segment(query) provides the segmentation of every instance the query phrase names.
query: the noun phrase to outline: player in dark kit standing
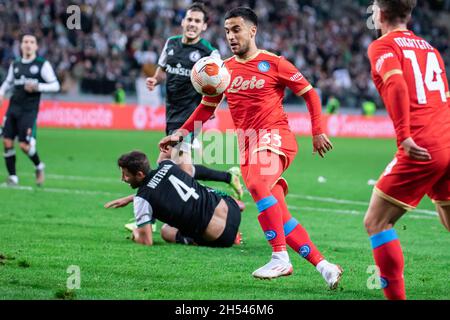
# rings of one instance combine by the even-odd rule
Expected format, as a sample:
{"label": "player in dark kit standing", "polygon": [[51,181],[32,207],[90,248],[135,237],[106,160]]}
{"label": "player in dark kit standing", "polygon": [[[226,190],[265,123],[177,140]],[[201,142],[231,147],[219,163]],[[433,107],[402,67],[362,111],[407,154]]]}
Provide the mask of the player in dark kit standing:
{"label": "player in dark kit standing", "polygon": [[237,238],[241,218],[240,207],[234,199],[230,197],[203,186],[197,182],[170,159],[171,150],[160,155],[158,168],[151,170],[147,156],[138,150],[123,155],[118,159],[118,164],[122,171],[122,180],[127,183],[134,189],[138,189],[136,196],[131,196],[109,202],[104,206],[108,208],[119,208],[133,202],[137,228],[133,230],[133,240],[138,243],[146,245],[153,245],[152,229],[150,224],[155,218],[166,223],[161,229],[161,235],[165,241],[186,244],[194,243],[202,246],[219,247],[231,247]]}
{"label": "player in dark kit standing", "polygon": [[394,228],[395,223],[408,211],[414,209],[426,193],[433,200],[443,225],[450,231],[450,109],[449,102],[450,94],[443,60],[439,52],[426,41],[407,29],[407,23],[416,4],[416,0],[375,0],[374,21],[382,36],[370,45],[368,53],[372,69],[372,78],[383,100],[395,127],[398,150],[394,159],[388,166],[375,187],[365,219],[365,226],[370,237],[375,261],[380,270],[381,279],[380,283],[386,298],[398,300],[406,299],[405,287],[403,271],[404,267],[404,259],[400,242]]}
{"label": "player in dark kit standing", "polygon": [[41,186],[44,181],[44,163],[41,162],[36,149],[36,122],[39,108],[41,93],[46,92],[56,92],[60,90],[60,85],[52,68],[49,62],[43,58],[37,56],[38,45],[36,36],[29,34],[25,34],[21,40],[21,45],[22,57],[17,59],[10,65],[7,77],[0,88],[0,108],[5,94],[9,89],[13,90],[8,109],[6,113],[3,130],[4,156],[9,176],[7,180],[7,184],[13,186],[18,184],[18,178],[16,174],[16,153],[14,147],[14,139],[18,137],[20,147],[25,154],[27,154],[36,167],[36,183]]}
{"label": "player in dark kit standing", "polygon": [[[207,26],[207,13],[203,4],[195,3],[188,8],[185,16],[182,22],[183,34],[169,38],[166,42],[161,54],[158,62],[159,66],[154,76],[146,79],[146,83],[147,87],[150,91],[154,90],[156,86],[166,80],[167,97],[166,100],[166,135],[169,135],[181,127],[190,116],[201,101],[202,96],[196,92],[191,83],[190,78],[191,69],[198,60],[206,56],[214,56],[220,59],[220,55],[217,49],[213,48],[211,44],[200,36],[202,32],[206,30]],[[224,172],[210,169],[202,165],[193,165],[192,169],[195,179],[200,180],[218,181],[228,183],[234,190],[240,199],[244,193],[239,179],[240,173],[237,167],[231,168],[228,172]],[[191,137],[181,144],[181,151],[183,151],[182,161],[191,163],[191,141],[194,145],[197,143],[196,139],[190,141]]]}

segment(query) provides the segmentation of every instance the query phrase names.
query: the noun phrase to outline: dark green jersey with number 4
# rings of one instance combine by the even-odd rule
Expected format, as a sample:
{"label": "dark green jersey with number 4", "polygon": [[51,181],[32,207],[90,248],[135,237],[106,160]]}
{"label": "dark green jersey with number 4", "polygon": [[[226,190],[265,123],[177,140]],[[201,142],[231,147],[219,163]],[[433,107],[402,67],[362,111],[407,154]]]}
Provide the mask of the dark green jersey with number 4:
{"label": "dark green jersey with number 4", "polygon": [[145,179],[143,185],[139,188],[134,200],[134,208],[136,223],[139,227],[151,222],[153,219],[157,219],[179,229],[184,235],[192,237],[197,235],[201,235],[206,229],[210,221],[215,209],[221,200],[221,196],[212,189],[203,186],[181,169],[173,162],[169,160],[165,160],[160,163],[158,168],[150,172]]}

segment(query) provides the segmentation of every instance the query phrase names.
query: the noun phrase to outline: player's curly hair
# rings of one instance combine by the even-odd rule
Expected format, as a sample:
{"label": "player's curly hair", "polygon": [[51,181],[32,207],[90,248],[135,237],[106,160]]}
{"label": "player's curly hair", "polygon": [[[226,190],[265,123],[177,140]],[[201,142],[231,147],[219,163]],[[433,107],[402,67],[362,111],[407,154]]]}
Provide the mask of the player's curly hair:
{"label": "player's curly hair", "polygon": [[389,23],[403,22],[407,22],[411,15],[413,10],[417,4],[417,0],[375,0],[375,4],[378,5],[380,9],[384,14]]}
{"label": "player's curly hair", "polygon": [[149,162],[147,156],[143,152],[137,151],[133,151],[128,153],[121,155],[117,162],[119,167],[127,169],[131,174],[136,175],[140,171],[147,175],[150,171],[150,167]]}

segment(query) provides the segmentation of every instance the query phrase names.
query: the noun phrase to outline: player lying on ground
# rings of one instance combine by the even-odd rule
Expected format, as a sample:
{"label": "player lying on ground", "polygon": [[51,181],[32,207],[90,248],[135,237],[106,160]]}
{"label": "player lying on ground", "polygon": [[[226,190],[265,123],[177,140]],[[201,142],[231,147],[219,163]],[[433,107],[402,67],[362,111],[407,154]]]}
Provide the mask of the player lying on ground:
{"label": "player lying on ground", "polygon": [[[284,58],[257,48],[256,41],[258,18],[250,8],[238,7],[225,14],[225,30],[227,39],[234,56],[226,60],[225,64],[231,75],[231,83],[225,93],[238,136],[242,177],[257,206],[259,213],[258,220],[272,249],[272,256],[270,262],[253,272],[253,277],[267,279],[290,275],[293,270],[286,247],[287,244],[297,253],[314,265],[321,274],[331,289],[337,288],[342,272],[340,267],[327,261],[311,240],[307,232],[289,211],[285,199],[287,191],[287,183],[281,176],[294,159],[298,149],[296,138],[289,128],[288,119],[282,105],[285,87],[288,87],[298,95],[305,99],[312,118],[313,143],[314,151],[322,156],[333,148],[331,143],[321,128],[321,102],[317,93],[296,67]],[[163,152],[167,146],[176,142],[187,133],[194,131],[194,123],[207,121],[221,101],[223,94],[216,97],[203,97],[201,103],[180,130],[160,141],[160,148]]]}
{"label": "player lying on ground", "polygon": [[389,299],[406,299],[404,279],[404,259],[400,243],[393,227],[406,211],[414,209],[426,194],[434,201],[442,223],[450,232],[450,108],[448,100],[450,96],[445,66],[439,52],[426,41],[407,29],[407,23],[416,4],[416,0],[376,0],[374,16],[375,24],[383,36],[370,45],[368,53],[372,68],[372,77],[393,122],[397,136],[398,151],[394,159],[388,166],[375,187],[365,219],[365,226],[370,237],[375,261],[380,269],[381,283],[385,296]]}
{"label": "player lying on ground", "polygon": [[151,222],[156,219],[166,223],[161,229],[161,236],[165,241],[184,244],[194,244],[212,247],[231,247],[240,237],[238,231],[241,219],[241,212],[240,205],[231,197],[201,185],[185,171],[171,160],[171,149],[161,154],[158,168],[151,170],[148,159],[144,153],[135,151],[122,155],[118,160],[118,165],[122,172],[122,180],[127,183],[134,189],[138,189],[136,196],[130,196],[112,201],[106,204],[105,208],[116,208],[123,207],[133,202],[137,228],[132,231],[132,238],[135,242],[146,245],[153,245]]}
{"label": "player lying on ground", "polygon": [[[191,82],[189,72],[179,72],[179,70],[191,70],[195,63],[200,59],[207,56],[213,56],[220,59],[220,53],[206,40],[200,36],[207,28],[208,15],[204,5],[200,3],[193,3],[187,10],[181,24],[182,30],[182,35],[170,37],[166,42],[158,61],[158,67],[154,76],[146,79],[146,85],[149,91],[155,90],[156,86],[165,81],[166,85],[166,135],[170,135],[181,127],[193,112],[202,99],[201,95],[196,92]],[[240,172],[238,167],[233,167],[226,171],[218,171],[199,164],[192,164],[191,150],[201,150],[201,143],[195,137],[191,136],[185,139],[181,147],[182,153],[182,162],[186,164],[191,163],[191,167],[185,167],[196,180],[226,182],[234,191],[238,199],[242,199],[243,189],[240,180]]]}
{"label": "player lying on ground", "polygon": [[41,161],[36,148],[36,125],[41,95],[41,93],[57,92],[61,88],[53,69],[48,61],[41,57],[37,56],[38,45],[36,36],[29,34],[23,34],[21,41],[21,51],[22,57],[17,59],[10,65],[6,79],[0,88],[0,107],[1,109],[4,96],[9,89],[13,90],[8,109],[5,118],[3,131],[4,157],[8,173],[7,184],[13,186],[17,185],[19,181],[16,171],[16,153],[14,147],[14,141],[17,136],[20,147],[33,163],[36,169],[36,181],[37,185],[42,185],[44,181],[44,171],[45,165]]}

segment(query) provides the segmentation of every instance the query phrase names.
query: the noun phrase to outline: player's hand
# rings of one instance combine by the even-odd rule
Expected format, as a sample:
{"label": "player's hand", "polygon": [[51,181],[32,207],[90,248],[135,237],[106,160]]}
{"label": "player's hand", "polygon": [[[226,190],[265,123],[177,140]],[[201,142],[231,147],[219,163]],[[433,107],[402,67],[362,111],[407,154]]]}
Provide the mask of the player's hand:
{"label": "player's hand", "polygon": [[321,134],[313,136],[313,154],[318,153],[323,159],[326,152],[333,150],[333,146],[326,134]]}
{"label": "player's hand", "polygon": [[27,83],[25,83],[24,87],[25,91],[30,92],[28,93],[37,92],[38,90],[38,85],[37,83],[29,82]]}
{"label": "player's hand", "polygon": [[169,151],[169,147],[172,147],[181,142],[182,142],[183,138],[183,136],[182,134],[177,132],[169,136],[164,137],[159,143],[159,146],[160,152],[165,153],[166,153]]}
{"label": "player's hand", "polygon": [[430,154],[427,149],[421,147],[416,144],[414,140],[411,137],[406,139],[401,143],[401,145],[408,156],[410,158],[413,160],[422,161],[428,161],[432,159]]}
{"label": "player's hand", "polygon": [[133,201],[133,196],[129,196],[122,198],[111,201],[105,204],[104,207],[108,209],[109,208],[119,208],[127,206],[127,205]]}
{"label": "player's hand", "polygon": [[157,79],[153,77],[150,77],[146,79],[146,86],[149,91],[153,91],[155,88],[157,84]]}
{"label": "player's hand", "polygon": [[160,151],[159,158],[158,156],[157,162],[158,164],[163,161],[166,160],[170,160],[172,157],[172,153],[173,147],[169,146],[168,145],[167,149]]}

